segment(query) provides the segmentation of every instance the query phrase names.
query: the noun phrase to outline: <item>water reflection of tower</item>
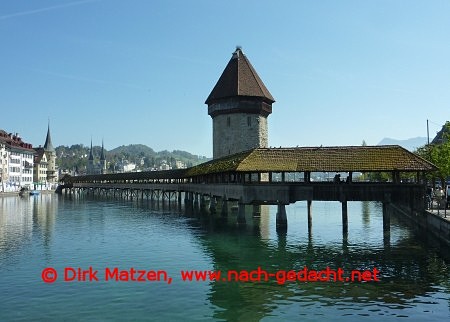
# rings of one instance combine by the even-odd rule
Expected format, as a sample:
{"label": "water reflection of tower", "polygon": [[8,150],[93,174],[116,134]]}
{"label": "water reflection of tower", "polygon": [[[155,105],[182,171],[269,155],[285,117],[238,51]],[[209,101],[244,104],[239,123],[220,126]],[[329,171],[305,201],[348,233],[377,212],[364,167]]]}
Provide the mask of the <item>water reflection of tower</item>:
{"label": "water reflection of tower", "polygon": [[365,226],[368,226],[370,223],[370,215],[369,202],[367,201],[363,201],[361,202],[362,210],[362,220]]}
{"label": "water reflection of tower", "polygon": [[268,205],[261,205],[260,208],[260,232],[262,240],[268,240],[270,237],[270,206]]}

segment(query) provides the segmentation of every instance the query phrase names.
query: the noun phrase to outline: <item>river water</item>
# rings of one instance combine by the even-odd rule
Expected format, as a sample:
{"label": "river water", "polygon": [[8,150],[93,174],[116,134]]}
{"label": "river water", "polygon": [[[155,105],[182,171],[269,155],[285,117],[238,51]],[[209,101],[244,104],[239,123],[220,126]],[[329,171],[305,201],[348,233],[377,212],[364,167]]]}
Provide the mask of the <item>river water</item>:
{"label": "river water", "polygon": [[[231,212],[226,220],[214,216],[187,215],[174,204],[170,206],[139,201],[105,200],[51,195],[25,197],[0,197],[0,320],[52,320],[57,321],[102,320],[133,321],[278,321],[283,320],[320,321],[328,319],[335,321],[422,321],[448,321],[450,317],[450,275],[448,250],[436,248],[422,239],[395,216],[391,220],[390,236],[383,235],[381,205],[374,202],[350,202],[348,207],[349,225],[348,236],[342,236],[341,209],[339,202],[314,202],[312,233],[308,235],[306,202],[287,206],[288,231],[277,233],[275,223],[276,207],[263,206],[260,218],[253,218],[249,208],[246,227],[235,226],[236,214]],[[347,274],[352,270],[369,271],[370,281],[285,281],[284,271],[323,270],[342,270]],[[182,271],[222,271],[220,281],[182,281]],[[255,276],[259,266],[259,272],[274,273],[265,281],[249,281],[249,271]],[[223,281],[229,270],[241,272],[239,281]],[[132,270],[150,272],[145,282],[133,281],[141,274]],[[48,284],[42,280],[56,277],[56,281]],[[42,272],[46,268],[54,268],[54,272]],[[78,267],[88,273],[78,275]],[[374,268],[378,271],[374,282]]]}

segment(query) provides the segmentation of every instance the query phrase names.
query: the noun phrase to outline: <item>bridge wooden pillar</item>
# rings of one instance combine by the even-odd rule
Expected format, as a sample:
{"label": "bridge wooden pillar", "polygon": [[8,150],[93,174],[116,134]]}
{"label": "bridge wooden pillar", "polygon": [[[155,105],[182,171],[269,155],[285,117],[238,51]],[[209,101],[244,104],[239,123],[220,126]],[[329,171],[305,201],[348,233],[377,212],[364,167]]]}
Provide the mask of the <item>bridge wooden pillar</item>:
{"label": "bridge wooden pillar", "polygon": [[277,230],[282,230],[280,229],[286,230],[287,228],[287,217],[285,208],[285,204],[278,203],[277,207],[276,224]]}
{"label": "bridge wooden pillar", "polygon": [[191,210],[193,210],[193,193],[191,192],[185,192],[185,208]]}
{"label": "bridge wooden pillar", "polygon": [[390,215],[391,211],[390,204],[389,202],[383,202],[383,243],[385,248],[389,248],[390,244]]}
{"label": "bridge wooden pillar", "polygon": [[390,226],[391,208],[391,204],[390,206],[391,200],[391,194],[387,193],[386,193],[384,197],[383,204],[383,242],[386,249],[390,246]]}
{"label": "bridge wooden pillar", "polygon": [[246,224],[245,211],[245,205],[242,200],[242,197],[239,201],[238,205],[238,209],[237,224],[240,225],[244,225]]}
{"label": "bridge wooden pillar", "polygon": [[[162,209],[165,210],[165,194],[166,194],[164,190],[163,190],[161,191],[160,192],[161,201]],[[170,201],[169,202],[170,204]]]}
{"label": "bridge wooden pillar", "polygon": [[311,173],[307,171],[305,172],[304,173],[304,182],[306,183],[310,183],[310,177]]}
{"label": "bridge wooden pillar", "polygon": [[222,203],[221,216],[223,217],[227,217],[228,215],[228,201],[226,196],[225,194],[222,198]]}
{"label": "bridge wooden pillar", "polygon": [[207,214],[206,213],[206,203],[205,196],[202,194],[200,194],[200,213],[203,215]]}
{"label": "bridge wooden pillar", "polygon": [[390,231],[390,206],[389,202],[385,202],[387,201],[383,202],[383,231]]}
{"label": "bridge wooden pillar", "polygon": [[198,193],[194,193],[194,207],[198,208],[199,204],[199,197]]}
{"label": "bridge wooden pillar", "polygon": [[253,204],[253,209],[252,216],[255,218],[260,218],[261,214],[261,205],[257,204]]}
{"label": "bridge wooden pillar", "polygon": [[342,225],[343,233],[346,234],[348,233],[348,215],[347,200],[343,200],[342,202],[341,200],[342,208]]}
{"label": "bridge wooden pillar", "polygon": [[344,191],[344,188],[341,184],[339,187],[339,199],[341,203],[342,211],[342,228],[344,236],[344,238],[347,233],[348,235],[348,214],[347,199],[346,195]]}
{"label": "bridge wooden pillar", "polygon": [[182,199],[182,191],[178,191],[177,194],[178,192],[177,200],[178,204],[178,208],[181,209]]}
{"label": "bridge wooden pillar", "polygon": [[390,210],[391,194],[389,193],[385,193],[383,203],[383,231],[390,231]]}
{"label": "bridge wooden pillar", "polygon": [[312,200],[307,200],[307,204],[308,226],[308,231],[310,235],[312,231]]}
{"label": "bridge wooden pillar", "polygon": [[216,213],[216,209],[217,205],[216,198],[214,196],[210,195],[210,204],[209,209],[211,214],[215,214]]}

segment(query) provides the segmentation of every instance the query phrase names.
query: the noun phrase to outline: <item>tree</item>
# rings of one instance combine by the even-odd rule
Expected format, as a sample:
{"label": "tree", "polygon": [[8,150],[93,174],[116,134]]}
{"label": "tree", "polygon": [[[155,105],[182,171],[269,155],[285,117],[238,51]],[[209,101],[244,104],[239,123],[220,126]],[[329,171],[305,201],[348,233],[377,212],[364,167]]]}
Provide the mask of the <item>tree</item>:
{"label": "tree", "polygon": [[415,153],[430,162],[434,164],[438,169],[435,175],[438,177],[441,182],[442,187],[445,188],[447,184],[447,181],[450,176],[450,122],[446,122],[443,129],[443,138],[442,143],[426,145],[417,149]]}

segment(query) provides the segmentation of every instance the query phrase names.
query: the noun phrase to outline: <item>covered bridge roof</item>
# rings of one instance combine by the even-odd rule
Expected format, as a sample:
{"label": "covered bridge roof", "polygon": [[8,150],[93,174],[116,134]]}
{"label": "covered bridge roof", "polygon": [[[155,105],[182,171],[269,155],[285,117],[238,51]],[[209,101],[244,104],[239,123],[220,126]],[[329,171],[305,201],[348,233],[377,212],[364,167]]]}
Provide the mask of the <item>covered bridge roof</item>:
{"label": "covered bridge roof", "polygon": [[387,146],[356,146],[322,147],[276,148],[258,148],[218,159],[187,169],[186,176],[192,176],[212,173],[227,172],[302,172],[380,172],[399,171],[403,172],[428,171],[437,170],[434,165],[420,157],[397,145]]}
{"label": "covered bridge roof", "polygon": [[232,172],[364,172],[386,172],[397,171],[402,172],[433,171],[437,169],[433,164],[399,146],[392,145],[388,146],[357,146],[323,147],[273,148],[258,148],[217,159],[186,169],[159,171],[90,175],[65,178],[64,182],[87,182],[101,180],[129,180],[152,179],[180,179],[217,173]]}

